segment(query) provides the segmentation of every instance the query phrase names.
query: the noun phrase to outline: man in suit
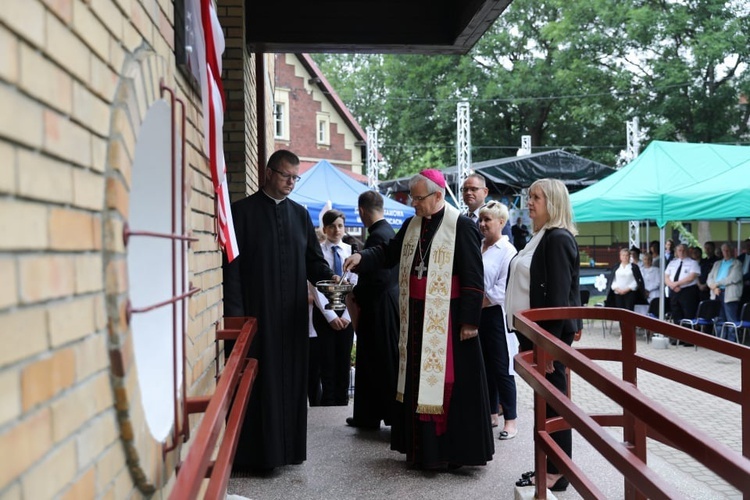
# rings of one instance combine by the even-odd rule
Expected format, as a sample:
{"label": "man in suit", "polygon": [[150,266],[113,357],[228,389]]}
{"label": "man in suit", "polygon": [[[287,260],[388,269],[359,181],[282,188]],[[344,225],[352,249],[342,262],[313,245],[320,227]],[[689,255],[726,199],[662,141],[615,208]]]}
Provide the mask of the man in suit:
{"label": "man in suit", "polygon": [[[355,386],[353,416],[346,419],[348,425],[365,429],[379,429],[381,420],[387,425],[391,424],[392,410],[395,403],[398,366],[399,313],[398,306],[398,268],[383,268],[361,273],[351,296],[360,309],[355,327],[357,335]],[[383,197],[376,191],[370,190],[362,193],[358,200],[359,215],[368,232],[364,249],[386,245],[396,234],[384,218]]]}
{"label": "man in suit", "polygon": [[[478,225],[479,219],[479,211],[485,204],[488,193],[488,189],[486,185],[486,180],[481,174],[473,173],[467,177],[461,189],[463,200],[468,208],[466,215]],[[510,227],[506,224],[503,228],[502,233],[510,239],[512,235]]]}

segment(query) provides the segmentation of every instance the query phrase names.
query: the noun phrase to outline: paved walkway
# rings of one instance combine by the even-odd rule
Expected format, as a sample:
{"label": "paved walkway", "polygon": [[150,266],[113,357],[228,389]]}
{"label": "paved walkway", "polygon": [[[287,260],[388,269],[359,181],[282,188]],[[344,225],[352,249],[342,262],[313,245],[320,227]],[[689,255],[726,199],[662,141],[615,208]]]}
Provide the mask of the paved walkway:
{"label": "paved walkway", "polygon": [[[345,426],[345,418],[351,415],[351,407],[318,407],[310,409],[308,421],[308,459],[303,465],[282,467],[268,477],[232,477],[228,492],[255,500],[296,499],[384,499],[389,498],[428,499],[513,499],[516,492],[514,482],[522,472],[533,468],[532,419],[533,402],[531,389],[518,378],[519,435],[511,441],[496,441],[495,458],[485,467],[467,467],[447,473],[431,473],[407,469],[402,455],[389,450],[390,428],[383,427],[378,431],[361,431]],[[640,373],[639,386],[643,392],[737,451],[741,450],[740,413],[738,407],[652,375]],[[683,493],[685,499],[741,499],[740,493],[692,459],[657,442],[649,441],[649,464]],[[679,366],[688,366],[697,374],[723,381],[739,380],[739,362],[706,350],[683,346],[657,350],[642,337],[637,341],[640,354]],[[574,432],[574,457],[578,465],[592,477],[609,499],[622,498],[623,486],[622,476],[595,453],[584,440]],[[613,411],[614,406],[595,389],[574,376],[572,382],[573,399],[589,412]],[[609,333],[603,338],[600,322],[594,322],[585,329],[580,346],[619,347],[620,333]],[[555,494],[560,500],[582,498],[570,487],[566,492]],[[619,375],[619,364],[603,361],[602,365]]]}

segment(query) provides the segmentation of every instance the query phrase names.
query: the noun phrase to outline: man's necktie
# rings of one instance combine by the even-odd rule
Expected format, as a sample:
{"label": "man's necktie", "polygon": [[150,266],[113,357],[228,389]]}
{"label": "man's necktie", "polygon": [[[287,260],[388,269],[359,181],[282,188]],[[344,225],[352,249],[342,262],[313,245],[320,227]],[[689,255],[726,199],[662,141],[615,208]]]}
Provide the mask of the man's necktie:
{"label": "man's necktie", "polygon": [[341,277],[343,274],[341,258],[338,252],[339,246],[336,245],[332,247],[333,255],[333,270],[335,274]]}
{"label": "man's necktie", "polygon": [[682,263],[682,259],[680,262],[673,278],[673,282],[677,282],[679,279],[683,262]]}

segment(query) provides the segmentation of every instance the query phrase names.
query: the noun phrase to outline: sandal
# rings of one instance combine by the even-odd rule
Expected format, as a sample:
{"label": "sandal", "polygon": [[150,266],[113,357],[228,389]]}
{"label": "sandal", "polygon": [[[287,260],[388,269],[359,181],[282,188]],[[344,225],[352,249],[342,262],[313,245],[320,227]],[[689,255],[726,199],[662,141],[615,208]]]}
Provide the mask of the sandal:
{"label": "sandal", "polygon": [[501,440],[509,440],[515,438],[518,433],[518,430],[515,431],[511,433],[507,431],[504,430],[499,433],[498,439]]}
{"label": "sandal", "polygon": [[534,482],[532,481],[532,477],[520,477],[522,478],[515,482],[516,487],[521,487],[534,486]]}
{"label": "sandal", "polygon": [[[523,476],[514,484],[518,487],[523,487],[534,486],[535,484],[532,480],[534,476],[534,471],[530,471],[521,475]],[[570,483],[563,475],[552,485],[548,489],[553,492],[559,492],[566,491]],[[527,474],[532,474],[528,477]]]}

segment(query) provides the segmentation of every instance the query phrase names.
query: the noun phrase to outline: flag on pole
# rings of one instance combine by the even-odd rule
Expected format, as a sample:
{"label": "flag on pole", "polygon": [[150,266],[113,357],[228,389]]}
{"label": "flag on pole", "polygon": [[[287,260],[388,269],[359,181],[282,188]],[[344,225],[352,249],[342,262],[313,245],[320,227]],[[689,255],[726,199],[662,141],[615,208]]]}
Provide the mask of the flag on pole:
{"label": "flag on pole", "polygon": [[201,83],[204,126],[204,148],[209,161],[213,186],[216,198],[216,216],[218,224],[218,239],[230,262],[239,255],[231,211],[223,146],[223,128],[225,104],[223,87],[221,79],[221,56],[226,48],[223,32],[211,0],[201,0],[201,15],[195,18],[196,45]]}

